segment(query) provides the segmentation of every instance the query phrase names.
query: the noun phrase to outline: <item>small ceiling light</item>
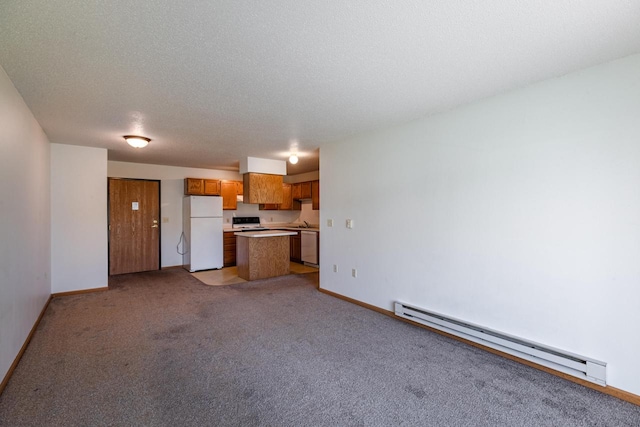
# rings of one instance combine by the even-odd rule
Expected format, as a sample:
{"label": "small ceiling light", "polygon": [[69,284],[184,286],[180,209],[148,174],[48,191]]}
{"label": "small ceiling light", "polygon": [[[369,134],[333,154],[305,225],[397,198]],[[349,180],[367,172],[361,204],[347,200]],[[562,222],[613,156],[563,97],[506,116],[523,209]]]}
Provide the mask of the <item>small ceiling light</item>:
{"label": "small ceiling light", "polygon": [[133,147],[137,148],[141,148],[146,147],[151,140],[151,139],[144,137],[140,136],[128,135],[123,136],[123,137],[127,143]]}
{"label": "small ceiling light", "polygon": [[291,154],[289,158],[289,162],[292,164],[297,164],[299,159],[298,160],[298,156],[295,154]]}

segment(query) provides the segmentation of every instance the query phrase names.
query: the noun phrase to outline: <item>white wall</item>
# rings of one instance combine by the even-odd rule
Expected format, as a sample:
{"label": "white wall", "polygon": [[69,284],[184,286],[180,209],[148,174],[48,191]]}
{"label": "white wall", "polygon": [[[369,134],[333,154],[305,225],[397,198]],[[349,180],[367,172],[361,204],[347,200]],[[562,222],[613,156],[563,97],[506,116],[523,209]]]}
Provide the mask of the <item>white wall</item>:
{"label": "white wall", "polygon": [[[334,219],[336,226],[329,229],[322,223],[320,287],[389,310],[396,299],[525,338],[608,362],[608,384],[640,395],[640,364],[636,363],[640,345],[636,332],[640,319],[640,55],[635,55],[401,126],[321,147],[321,220]],[[349,230],[343,226],[346,218],[354,219],[356,228]],[[351,278],[351,268],[358,268],[358,279]],[[332,264],[339,264],[339,273],[333,273]]]}
{"label": "white wall", "polygon": [[49,183],[49,144],[46,136],[1,66],[0,69],[0,219],[0,317],[0,382],[4,378],[45,304],[51,292],[50,269],[50,206]]}
{"label": "white wall", "polygon": [[107,287],[108,283],[107,178],[107,149],[57,144],[51,144],[51,265],[52,293]]}
{"label": "white wall", "polygon": [[[108,176],[113,177],[161,180],[161,267],[182,265],[182,259],[177,249],[182,229],[182,199],[184,195],[184,177],[219,179],[242,181],[242,175],[236,172],[219,170],[179,167],[110,161],[108,161]],[[257,205],[239,203],[236,211],[224,211],[225,226],[231,226],[231,219],[234,215],[239,216],[260,216],[263,223],[272,223],[293,222],[298,218],[301,212],[279,211],[259,211]]]}

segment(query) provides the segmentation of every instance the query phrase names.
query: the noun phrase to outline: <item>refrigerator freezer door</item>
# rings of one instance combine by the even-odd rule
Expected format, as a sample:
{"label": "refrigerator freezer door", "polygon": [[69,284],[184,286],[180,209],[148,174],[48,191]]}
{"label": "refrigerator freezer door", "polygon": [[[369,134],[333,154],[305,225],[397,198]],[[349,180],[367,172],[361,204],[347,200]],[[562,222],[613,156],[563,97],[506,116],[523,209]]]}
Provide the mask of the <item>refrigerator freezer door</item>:
{"label": "refrigerator freezer door", "polygon": [[192,272],[201,270],[218,269],[223,267],[223,227],[222,218],[192,218],[190,222],[190,265],[188,270]]}
{"label": "refrigerator freezer door", "polygon": [[222,217],[223,212],[222,197],[216,196],[189,196],[190,200],[190,215],[192,218],[207,217]]}

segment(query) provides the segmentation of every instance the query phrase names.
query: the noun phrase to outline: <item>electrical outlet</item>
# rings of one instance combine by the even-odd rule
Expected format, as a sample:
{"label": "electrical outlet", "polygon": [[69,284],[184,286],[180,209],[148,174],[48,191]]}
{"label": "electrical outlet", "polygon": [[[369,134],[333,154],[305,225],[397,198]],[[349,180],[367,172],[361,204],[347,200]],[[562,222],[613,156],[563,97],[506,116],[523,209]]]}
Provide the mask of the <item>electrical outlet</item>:
{"label": "electrical outlet", "polygon": [[357,269],[353,268],[352,271],[352,277],[356,278],[357,276]]}
{"label": "electrical outlet", "polygon": [[333,272],[336,273],[338,272],[338,266],[339,265],[335,264],[333,266]]}
{"label": "electrical outlet", "polygon": [[226,223],[229,223],[230,222],[230,218],[226,218]]}
{"label": "electrical outlet", "polygon": [[354,225],[354,221],[351,219],[346,219],[346,228],[351,229],[352,229]]}
{"label": "electrical outlet", "polygon": [[327,222],[327,227],[333,227],[333,219],[328,219]]}

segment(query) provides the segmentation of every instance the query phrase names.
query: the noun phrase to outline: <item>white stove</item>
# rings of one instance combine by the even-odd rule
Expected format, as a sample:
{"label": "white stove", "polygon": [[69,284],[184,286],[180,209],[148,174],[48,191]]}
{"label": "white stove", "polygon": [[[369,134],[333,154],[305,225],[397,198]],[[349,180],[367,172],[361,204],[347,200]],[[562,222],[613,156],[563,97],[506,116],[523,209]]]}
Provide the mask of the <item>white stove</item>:
{"label": "white stove", "polygon": [[260,221],[260,217],[233,217],[232,220],[233,220],[232,227],[235,231],[241,232],[246,231],[257,231],[268,230],[268,228],[262,227]]}

